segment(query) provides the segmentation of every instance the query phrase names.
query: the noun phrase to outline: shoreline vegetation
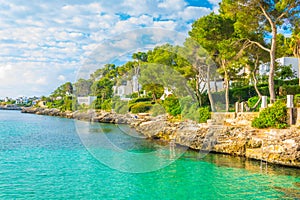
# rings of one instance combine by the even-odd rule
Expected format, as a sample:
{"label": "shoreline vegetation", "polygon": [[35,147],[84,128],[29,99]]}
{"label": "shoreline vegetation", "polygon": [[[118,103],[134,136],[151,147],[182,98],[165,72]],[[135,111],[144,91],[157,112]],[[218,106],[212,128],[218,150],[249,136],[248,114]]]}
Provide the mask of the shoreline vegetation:
{"label": "shoreline vegetation", "polygon": [[243,157],[260,161],[265,164],[268,163],[291,167],[300,168],[300,129],[293,127],[286,129],[259,129],[253,128],[248,124],[236,124],[237,121],[227,125],[208,122],[210,123],[197,123],[189,120],[178,122],[170,122],[167,115],[162,115],[153,117],[146,113],[136,114],[118,114],[110,112],[90,110],[85,112],[79,111],[72,112],[68,111],[63,112],[57,109],[39,108],[30,107],[22,109],[22,113],[64,117],[72,119],[103,123],[120,124],[126,124],[132,127],[140,133],[151,139],[172,142],[179,145],[186,146],[194,150],[208,151],[214,153],[227,154],[229,155]]}

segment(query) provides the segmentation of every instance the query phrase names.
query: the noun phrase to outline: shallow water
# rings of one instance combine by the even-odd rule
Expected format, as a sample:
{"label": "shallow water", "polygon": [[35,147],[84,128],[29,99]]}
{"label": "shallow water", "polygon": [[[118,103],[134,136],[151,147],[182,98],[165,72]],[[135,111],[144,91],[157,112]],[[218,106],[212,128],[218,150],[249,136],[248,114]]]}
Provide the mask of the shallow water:
{"label": "shallow water", "polygon": [[[279,199],[300,199],[300,170],[270,165],[266,168],[261,169],[259,162],[222,155],[209,154],[203,157],[197,152],[179,148],[171,149],[166,145],[147,140],[137,135],[129,135],[125,131],[132,132],[125,127],[120,127],[113,125],[94,124],[53,117],[24,114],[13,111],[0,111],[0,199],[14,199],[18,198],[29,199],[268,199],[272,198]],[[170,164],[156,170],[145,173],[128,173],[116,170],[104,164],[102,158],[107,158],[114,163],[113,167],[128,170],[138,166],[147,168],[155,163],[165,164],[163,160],[170,161],[167,157],[175,153],[181,155],[178,159],[174,159]],[[149,157],[143,161],[126,157],[120,157],[120,152],[110,148],[98,138],[103,135],[121,149],[138,154],[146,153]],[[88,129],[77,129],[83,126]]]}

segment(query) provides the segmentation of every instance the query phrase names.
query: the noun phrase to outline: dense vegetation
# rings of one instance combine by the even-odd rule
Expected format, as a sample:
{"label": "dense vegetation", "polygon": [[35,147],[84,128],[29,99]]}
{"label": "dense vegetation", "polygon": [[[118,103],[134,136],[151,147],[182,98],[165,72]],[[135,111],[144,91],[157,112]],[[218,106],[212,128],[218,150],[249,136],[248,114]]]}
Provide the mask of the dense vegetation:
{"label": "dense vegetation", "polygon": [[[183,46],[173,46],[169,44],[158,46],[147,52],[137,52],[132,55],[132,60],[120,66],[113,64],[107,64],[98,68],[95,72],[91,74],[89,79],[80,79],[75,83],[66,83],[55,90],[50,97],[46,98],[47,106],[67,110],[87,108],[83,105],[78,105],[76,98],[90,95],[98,97],[91,106],[96,109],[100,109],[120,113],[132,112],[133,113],[148,112],[155,116],[160,114],[167,113],[172,116],[203,122],[210,118],[210,111],[233,111],[235,102],[247,102],[251,110],[257,110],[262,95],[270,96],[270,101],[281,99],[288,94],[300,94],[299,82],[290,66],[279,66],[274,59],[285,56],[293,56],[300,57],[299,14],[300,0],[276,1],[242,0],[231,1],[223,0],[220,5],[220,10],[219,14],[212,13],[199,19],[192,24],[192,28]],[[282,112],[278,118],[274,117],[274,109],[280,107],[280,112],[285,110],[278,103],[273,107],[262,112],[260,117],[253,122],[254,127],[275,127],[280,128],[284,127]],[[114,94],[113,86],[119,86],[126,82],[130,81],[137,76],[140,86],[136,92],[126,96],[131,101],[125,101]],[[259,64],[270,62],[270,71],[268,76],[257,74]],[[291,29],[292,37],[288,38],[278,32],[279,28]],[[223,81],[223,88],[215,88],[210,83]],[[165,88],[173,92],[161,100]],[[270,120],[268,125],[263,119]]]}
{"label": "dense vegetation", "polygon": [[286,128],[287,126],[287,109],[285,103],[284,103],[281,101],[277,101],[270,107],[266,108],[260,112],[259,117],[255,118],[252,122],[252,126],[258,128],[270,128],[268,127],[277,128]]}

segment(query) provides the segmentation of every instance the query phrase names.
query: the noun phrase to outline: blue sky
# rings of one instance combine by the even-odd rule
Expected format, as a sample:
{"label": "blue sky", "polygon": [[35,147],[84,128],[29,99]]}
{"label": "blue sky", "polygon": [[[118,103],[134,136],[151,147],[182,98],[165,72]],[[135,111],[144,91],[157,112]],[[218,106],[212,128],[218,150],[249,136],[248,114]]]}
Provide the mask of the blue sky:
{"label": "blue sky", "polygon": [[93,52],[104,41],[122,33],[133,31],[142,28],[159,28],[187,35],[193,21],[218,9],[219,0],[113,0],[109,1],[105,0],[98,1],[86,0],[51,0],[47,1],[37,0],[28,1],[18,0],[0,0],[0,78],[1,82],[0,91],[0,98],[9,97],[15,98],[19,96],[48,95],[61,84],[67,81],[75,82],[78,72]]}

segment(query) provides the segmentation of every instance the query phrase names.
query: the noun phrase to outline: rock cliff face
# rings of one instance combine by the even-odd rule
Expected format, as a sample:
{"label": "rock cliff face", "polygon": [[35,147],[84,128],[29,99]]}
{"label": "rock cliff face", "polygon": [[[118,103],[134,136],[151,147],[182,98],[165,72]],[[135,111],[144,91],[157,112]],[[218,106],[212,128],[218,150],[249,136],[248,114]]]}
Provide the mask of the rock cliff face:
{"label": "rock cliff face", "polygon": [[296,128],[291,128],[283,130],[265,129],[256,129],[252,128],[246,123],[224,123],[227,125],[215,125],[214,123],[204,124],[200,124],[190,121],[172,123],[167,120],[167,116],[150,117],[146,114],[134,115],[129,114],[125,115],[103,112],[96,112],[92,110],[84,112],[61,112],[56,109],[34,108],[26,108],[21,111],[24,113],[31,113],[44,115],[57,116],[104,123],[127,124],[149,138],[175,142],[177,144],[186,146],[192,149],[226,154],[245,157],[261,161],[300,168],[300,129]]}
{"label": "rock cliff face", "polygon": [[[191,149],[221,153],[237,156],[241,156],[253,159],[265,161],[269,163],[277,164],[295,167],[300,167],[300,130],[296,128],[291,128],[284,130],[274,130],[270,129],[262,130],[254,129],[248,126],[214,126],[202,125],[185,122],[186,123],[172,124],[166,124],[161,131],[154,135],[145,134],[154,138],[166,140],[173,140],[178,144],[190,147]],[[143,123],[136,129],[142,133],[147,132],[151,129],[150,125]]]}

